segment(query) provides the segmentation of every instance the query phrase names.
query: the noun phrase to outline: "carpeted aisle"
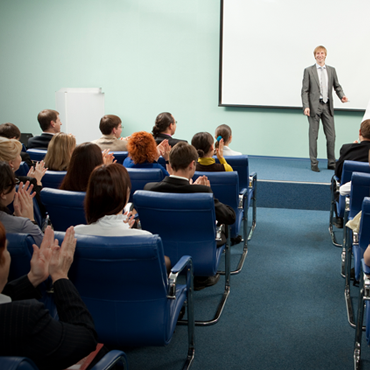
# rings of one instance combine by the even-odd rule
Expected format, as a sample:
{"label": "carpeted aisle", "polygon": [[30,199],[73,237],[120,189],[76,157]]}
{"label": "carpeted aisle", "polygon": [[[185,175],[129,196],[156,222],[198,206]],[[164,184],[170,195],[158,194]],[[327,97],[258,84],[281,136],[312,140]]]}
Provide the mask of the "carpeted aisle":
{"label": "carpeted aisle", "polygon": [[[329,212],[287,209],[258,208],[257,217],[257,227],[253,237],[249,244],[249,251],[244,268],[241,273],[231,277],[231,293],[220,322],[211,327],[196,327],[196,354],[192,369],[196,370],[215,369],[254,369],[258,370],[277,369],[345,370],[354,368],[352,357],[355,331],[347,322],[344,298],[344,280],[340,275],[340,249],[332,246],[328,230]],[[125,349],[128,356],[130,369],[180,369],[186,354],[187,336],[186,327],[178,327],[170,344],[166,347],[150,347],[134,349]],[[221,278],[217,286],[195,293],[196,318],[211,317],[219,295],[223,290]],[[370,368],[370,349],[363,340],[363,369]],[[233,263],[236,263],[240,245],[233,248]],[[358,290],[352,290],[356,298]]]}

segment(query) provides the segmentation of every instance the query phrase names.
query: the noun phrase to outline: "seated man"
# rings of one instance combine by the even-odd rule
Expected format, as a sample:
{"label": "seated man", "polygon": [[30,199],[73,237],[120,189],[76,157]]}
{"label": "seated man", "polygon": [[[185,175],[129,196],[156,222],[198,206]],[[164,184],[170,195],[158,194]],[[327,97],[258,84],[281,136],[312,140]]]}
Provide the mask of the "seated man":
{"label": "seated man", "polygon": [[62,124],[59,116],[59,112],[49,109],[45,109],[38,114],[38,120],[41,128],[43,132],[40,136],[36,136],[29,138],[27,148],[30,149],[47,149],[48,145],[54,134],[61,132],[61,126]]}
{"label": "seated man", "polygon": [[[171,149],[169,157],[170,171],[171,175],[166,177],[160,183],[149,183],[145,185],[144,190],[148,190],[161,192],[178,193],[195,193],[199,192],[212,193],[209,181],[206,176],[199,177],[193,184],[192,179],[194,174],[198,157],[196,149],[191,145],[184,142],[180,142]],[[234,210],[230,207],[220,202],[216,198],[214,199],[216,218],[219,224],[231,225],[235,222],[236,216]],[[219,279],[219,275],[209,277],[196,277],[194,280],[194,289],[199,290],[212,285],[216,284]],[[226,243],[226,238],[224,234],[222,244]]]}
{"label": "seated man", "polygon": [[174,118],[173,115],[167,112],[164,112],[159,114],[156,118],[152,131],[153,136],[158,146],[163,140],[168,140],[169,145],[172,147],[179,142],[187,142],[186,140],[182,140],[173,138],[172,135],[174,135],[177,127],[177,122]]}
{"label": "seated man", "polygon": [[100,139],[95,140],[92,142],[96,144],[103,150],[108,149],[111,151],[127,151],[127,138],[121,138],[122,128],[122,124],[121,120],[118,116],[114,115],[106,115],[101,118],[99,127],[103,135]]}

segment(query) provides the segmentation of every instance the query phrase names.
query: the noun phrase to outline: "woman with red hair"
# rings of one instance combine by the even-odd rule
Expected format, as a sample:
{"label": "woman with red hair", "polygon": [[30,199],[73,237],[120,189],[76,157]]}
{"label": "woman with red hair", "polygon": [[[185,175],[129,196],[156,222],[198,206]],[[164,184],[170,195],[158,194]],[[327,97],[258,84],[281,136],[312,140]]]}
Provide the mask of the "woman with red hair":
{"label": "woman with red hair", "polygon": [[[169,153],[171,148],[168,143],[168,140],[164,140],[157,146],[153,137],[149,132],[141,131],[131,135],[128,141],[128,157],[124,160],[123,165],[127,168],[160,168],[165,176],[169,176],[168,169],[168,163]],[[167,169],[157,162],[160,155],[162,155],[166,162]]]}

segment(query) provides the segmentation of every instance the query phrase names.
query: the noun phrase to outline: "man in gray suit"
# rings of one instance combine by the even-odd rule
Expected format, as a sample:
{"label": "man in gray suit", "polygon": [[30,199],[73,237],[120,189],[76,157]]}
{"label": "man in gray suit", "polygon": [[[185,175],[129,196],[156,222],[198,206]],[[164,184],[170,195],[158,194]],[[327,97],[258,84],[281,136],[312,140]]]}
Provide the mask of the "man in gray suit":
{"label": "man in gray suit", "polygon": [[348,100],[344,93],[340,84],[339,84],[335,68],[325,65],[325,60],[328,52],[324,46],[317,46],[314,51],[314,56],[316,60],[316,64],[305,69],[304,72],[301,94],[304,113],[308,118],[309,124],[309,151],[311,163],[311,171],[320,172],[317,159],[317,142],[320,119],[322,120],[324,132],[327,140],[327,147],[328,169],[335,170],[335,137],[334,116],[333,97],[332,93],[333,87],[337,95],[343,103],[348,102]]}

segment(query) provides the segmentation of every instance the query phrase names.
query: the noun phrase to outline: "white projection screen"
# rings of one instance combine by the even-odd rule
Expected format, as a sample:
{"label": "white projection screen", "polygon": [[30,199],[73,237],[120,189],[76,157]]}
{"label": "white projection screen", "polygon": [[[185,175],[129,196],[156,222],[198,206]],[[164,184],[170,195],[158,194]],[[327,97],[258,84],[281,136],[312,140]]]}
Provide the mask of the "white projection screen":
{"label": "white projection screen", "polygon": [[220,55],[219,106],[242,106],[295,108],[302,107],[301,97],[303,69],[316,63],[312,52],[317,45],[324,45],[328,51],[326,64],[335,67],[339,81],[350,103],[342,104],[334,92],[334,105],[337,110],[364,110],[368,105],[370,98],[370,0],[308,0],[304,1],[290,0],[221,0]]}

